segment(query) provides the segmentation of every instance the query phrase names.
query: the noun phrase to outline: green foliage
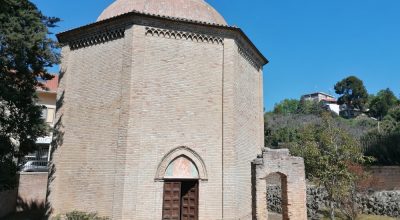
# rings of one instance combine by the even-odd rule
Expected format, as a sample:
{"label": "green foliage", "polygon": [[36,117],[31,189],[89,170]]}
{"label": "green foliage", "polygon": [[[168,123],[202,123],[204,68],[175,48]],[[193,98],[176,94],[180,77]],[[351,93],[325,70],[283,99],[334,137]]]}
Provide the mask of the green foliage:
{"label": "green foliage", "polygon": [[63,217],[59,216],[53,219],[55,220],[108,220],[111,218],[104,217],[100,217],[95,213],[87,213],[78,211],[75,211],[68,213],[64,216]]}
{"label": "green foliage", "polygon": [[367,135],[363,137],[362,141],[365,148],[365,155],[372,156],[376,158],[375,165],[391,166],[396,165],[400,165],[400,132],[388,133],[389,134],[374,132],[372,132]]}
{"label": "green foliage", "polygon": [[[297,140],[299,130],[306,126],[310,125],[321,124],[322,122],[321,114],[284,114],[266,113],[264,117],[265,139],[265,146],[272,148],[287,148],[289,143]],[[333,119],[336,126],[353,137],[358,140],[363,136],[373,129],[377,128],[377,121],[374,120],[367,117],[361,117],[354,119],[344,119],[340,117],[331,116]]]}
{"label": "green foliage", "polygon": [[283,148],[287,147],[287,144],[296,140],[297,136],[298,129],[302,128],[304,125],[312,123],[317,123],[321,120],[318,116],[314,115],[290,114],[282,114],[266,113],[264,117],[265,139],[265,146],[276,149],[277,148]]}
{"label": "green foliage", "polygon": [[293,114],[297,113],[299,107],[300,101],[295,99],[286,99],[275,105],[273,112],[277,114]]}
{"label": "green foliage", "polygon": [[318,102],[309,100],[302,100],[300,101],[296,99],[286,99],[275,105],[273,112],[273,113],[278,114],[311,114],[318,115],[326,111],[323,106],[323,103]]}
{"label": "green foliage", "polygon": [[388,88],[389,89],[382,90],[372,99],[370,101],[369,107],[371,116],[381,120],[387,115],[390,109],[397,105],[399,101],[392,91]]}
{"label": "green foliage", "polygon": [[17,183],[17,179],[15,175],[15,174],[17,171],[17,167],[15,163],[12,158],[6,157],[2,157],[0,163],[0,183],[2,183],[0,186],[0,192],[6,190],[13,189],[14,187]]}
{"label": "green foliage", "polygon": [[322,115],[322,124],[308,125],[299,131],[297,141],[290,144],[290,149],[292,154],[304,158],[307,178],[324,186],[328,193],[332,215],[337,205],[342,203],[344,199],[350,196],[355,186],[355,183],[359,177],[350,170],[350,165],[357,164],[363,164],[373,159],[365,157],[362,152],[359,142],[337,126],[333,118],[327,114]]}
{"label": "green foliage", "polygon": [[299,106],[297,113],[300,114],[308,114],[319,115],[323,113],[328,111],[323,107],[323,103],[309,100],[301,100]]}
{"label": "green foliage", "polygon": [[371,131],[362,138],[362,142],[365,149],[365,154],[377,158],[375,162],[376,165],[400,165],[400,106],[396,106],[389,110],[387,115],[384,118],[380,124],[379,129],[375,129]]}
{"label": "green foliage", "polygon": [[27,0],[3,0],[0,5],[0,167],[8,167],[11,169],[0,169],[0,187],[13,187],[16,168],[15,158],[20,158],[27,154],[36,150],[36,138],[47,135],[47,128],[41,116],[42,107],[35,104],[37,100],[35,93],[37,87],[42,85],[39,80],[48,80],[53,77],[45,70],[58,62],[59,58],[59,54],[55,52],[56,43],[48,37],[48,28],[54,26],[58,19],[44,16],[36,7],[34,4]]}
{"label": "green foliage", "polygon": [[338,104],[343,105],[341,104],[345,104],[349,107],[353,109],[358,108],[356,109],[364,110],[366,104],[368,100],[368,94],[362,80],[354,76],[351,76],[346,78],[339,82],[334,86],[335,92],[341,96],[338,100]]}

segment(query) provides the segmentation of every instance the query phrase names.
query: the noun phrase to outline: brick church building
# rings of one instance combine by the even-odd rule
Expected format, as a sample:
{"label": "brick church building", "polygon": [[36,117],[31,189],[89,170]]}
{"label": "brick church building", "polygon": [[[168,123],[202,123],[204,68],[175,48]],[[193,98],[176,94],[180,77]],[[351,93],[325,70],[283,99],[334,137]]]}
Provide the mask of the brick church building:
{"label": "brick church building", "polygon": [[170,220],[267,219],[266,194],[266,177],[271,173],[277,173],[282,176],[284,207],[284,219],[306,220],[304,170],[303,159],[291,157],[286,150],[276,151],[264,149],[263,112],[263,66],[268,62],[240,28],[229,26],[221,15],[204,0],[117,0],[100,15],[97,22],[56,35],[62,45],[62,56],[56,128],[47,200],[52,209],[52,216],[75,210],[95,212],[113,219],[153,220],[158,219]]}

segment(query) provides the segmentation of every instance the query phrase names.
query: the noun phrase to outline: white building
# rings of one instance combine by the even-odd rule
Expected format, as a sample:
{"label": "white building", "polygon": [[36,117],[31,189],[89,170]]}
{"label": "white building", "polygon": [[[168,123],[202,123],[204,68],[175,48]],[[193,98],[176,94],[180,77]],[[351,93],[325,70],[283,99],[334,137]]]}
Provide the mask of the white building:
{"label": "white building", "polygon": [[303,101],[310,101],[321,102],[323,103],[325,108],[330,111],[333,112],[338,115],[340,114],[340,105],[337,104],[337,100],[334,96],[321,92],[314,92],[316,93],[306,94],[301,97],[302,102]]}

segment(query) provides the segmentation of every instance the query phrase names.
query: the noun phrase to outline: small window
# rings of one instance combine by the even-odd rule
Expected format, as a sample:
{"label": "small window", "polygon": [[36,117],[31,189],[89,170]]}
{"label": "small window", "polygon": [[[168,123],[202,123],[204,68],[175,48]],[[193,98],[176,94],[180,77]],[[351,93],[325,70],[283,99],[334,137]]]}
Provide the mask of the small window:
{"label": "small window", "polygon": [[46,122],[49,123],[53,123],[54,121],[55,113],[55,109],[48,108],[47,111]]}

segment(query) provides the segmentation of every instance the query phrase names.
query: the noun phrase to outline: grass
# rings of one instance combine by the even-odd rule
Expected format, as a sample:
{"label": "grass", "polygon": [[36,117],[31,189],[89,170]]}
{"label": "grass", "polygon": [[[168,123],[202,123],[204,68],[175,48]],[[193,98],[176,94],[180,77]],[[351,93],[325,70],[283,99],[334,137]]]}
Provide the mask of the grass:
{"label": "grass", "polygon": [[[395,218],[384,216],[368,215],[361,215],[356,219],[359,220],[399,220],[400,218]],[[339,220],[343,220],[343,218],[338,217],[335,219]],[[330,219],[326,217],[324,218],[322,219],[324,220],[328,220]]]}
{"label": "grass", "polygon": [[366,215],[361,215],[357,220],[396,220],[400,219],[400,218],[394,218],[383,216]]}

